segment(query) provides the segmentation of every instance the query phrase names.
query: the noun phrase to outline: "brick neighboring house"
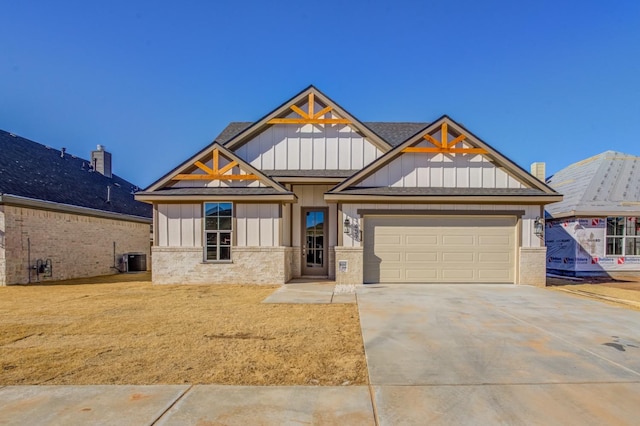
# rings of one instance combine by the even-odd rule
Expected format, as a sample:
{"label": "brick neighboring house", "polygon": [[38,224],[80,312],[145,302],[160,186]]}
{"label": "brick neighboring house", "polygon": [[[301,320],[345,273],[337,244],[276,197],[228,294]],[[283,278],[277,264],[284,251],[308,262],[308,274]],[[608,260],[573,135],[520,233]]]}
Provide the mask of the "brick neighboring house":
{"label": "brick neighboring house", "polygon": [[135,185],[111,173],[111,155],[100,146],[93,152],[91,161],[40,144],[4,131],[0,130],[0,285],[23,284],[44,281],[113,274],[123,267],[122,258],[125,253],[138,253],[150,256],[150,229],[152,213],[150,206],[134,200]]}
{"label": "brick neighboring house", "polygon": [[233,122],[213,141],[135,197],[154,206],[153,282],[157,284],[194,283],[284,283],[296,277],[327,277],[341,284],[386,283],[508,283],[545,285],[546,246],[536,230],[546,204],[562,200],[562,196],[446,115],[430,123],[382,122],[362,122],[312,85],[253,123]]}

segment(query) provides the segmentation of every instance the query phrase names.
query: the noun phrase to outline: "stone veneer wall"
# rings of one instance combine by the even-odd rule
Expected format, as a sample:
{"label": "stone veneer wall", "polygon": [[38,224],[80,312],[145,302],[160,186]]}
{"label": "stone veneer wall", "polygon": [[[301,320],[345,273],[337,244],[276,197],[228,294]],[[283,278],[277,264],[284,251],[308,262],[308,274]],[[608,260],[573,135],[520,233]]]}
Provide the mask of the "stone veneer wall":
{"label": "stone veneer wall", "polygon": [[529,285],[541,287],[546,286],[546,247],[520,247],[519,279],[518,284]]}
{"label": "stone veneer wall", "polygon": [[[116,242],[116,255],[132,252],[146,253],[149,268],[150,242],[150,224],[88,216],[5,205],[4,210],[4,236],[0,238],[4,240],[5,281],[0,284],[24,284],[29,282],[30,267],[34,266],[37,259],[51,259],[53,273],[51,278],[45,278],[41,273],[38,280],[45,281],[115,274],[114,263],[113,243]],[[31,269],[31,282],[36,282],[38,278]],[[30,266],[29,264],[28,240],[30,243]]]}
{"label": "stone veneer wall", "polygon": [[[363,247],[345,247],[335,246],[335,279],[337,284],[359,285],[363,284]],[[339,262],[345,260],[348,262],[347,271],[343,272],[339,271]]]}
{"label": "stone veneer wall", "polygon": [[232,261],[221,263],[203,262],[203,249],[199,247],[164,247],[154,246],[152,250],[152,280],[154,284],[283,284],[292,277],[292,258],[294,251],[288,247],[245,247],[233,246],[232,251]]}

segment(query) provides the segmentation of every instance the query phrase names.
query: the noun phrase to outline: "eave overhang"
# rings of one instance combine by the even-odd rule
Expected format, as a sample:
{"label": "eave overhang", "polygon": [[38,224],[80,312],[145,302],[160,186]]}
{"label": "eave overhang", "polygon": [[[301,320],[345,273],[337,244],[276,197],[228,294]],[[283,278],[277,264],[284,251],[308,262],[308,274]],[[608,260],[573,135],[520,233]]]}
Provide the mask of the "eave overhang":
{"label": "eave overhang", "polygon": [[431,204],[435,203],[458,204],[532,204],[537,205],[554,203],[562,199],[561,195],[508,196],[482,195],[372,195],[361,195],[338,193],[327,193],[323,195],[326,202],[373,203],[378,203],[382,204],[391,203],[408,203]]}
{"label": "eave overhang", "polygon": [[135,195],[135,199],[142,202],[153,203],[163,202],[168,203],[193,202],[218,201],[231,201],[240,203],[269,202],[296,203],[298,198],[292,193],[261,195],[226,195],[222,194],[210,195],[164,195],[152,193],[139,193]]}
{"label": "eave overhang", "polygon": [[72,205],[24,197],[8,194],[0,194],[0,205],[5,205],[36,209],[87,216],[126,221],[142,223],[148,224],[152,223],[152,218],[130,215],[102,210]]}

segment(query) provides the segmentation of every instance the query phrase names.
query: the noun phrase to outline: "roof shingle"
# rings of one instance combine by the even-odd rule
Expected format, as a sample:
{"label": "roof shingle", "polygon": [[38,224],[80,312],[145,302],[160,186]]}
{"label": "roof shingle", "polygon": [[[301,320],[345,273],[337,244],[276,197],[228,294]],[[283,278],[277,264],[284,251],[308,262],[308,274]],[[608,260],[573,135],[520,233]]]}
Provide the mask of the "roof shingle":
{"label": "roof shingle", "polygon": [[[152,217],[152,206],[134,200],[133,191],[139,189],[133,184],[115,175],[110,179],[97,172],[89,171],[90,161],[67,154],[62,156],[61,151],[47,147],[36,142],[0,130],[0,194],[10,195],[69,205],[101,210],[108,212],[148,218]],[[110,186],[110,200],[107,201],[107,186]]]}

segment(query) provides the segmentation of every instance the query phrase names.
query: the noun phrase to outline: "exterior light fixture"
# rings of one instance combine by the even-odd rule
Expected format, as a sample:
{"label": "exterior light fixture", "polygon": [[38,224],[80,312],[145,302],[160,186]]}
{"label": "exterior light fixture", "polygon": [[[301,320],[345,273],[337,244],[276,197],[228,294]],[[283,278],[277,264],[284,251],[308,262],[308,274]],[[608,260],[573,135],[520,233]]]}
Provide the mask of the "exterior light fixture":
{"label": "exterior light fixture", "polygon": [[349,234],[350,233],[351,223],[349,218],[348,217],[344,220],[343,227],[344,225],[344,229],[343,229],[345,234]]}
{"label": "exterior light fixture", "polygon": [[534,234],[539,237],[542,238],[544,234],[544,219],[543,219],[538,216],[535,220],[534,223]]}

